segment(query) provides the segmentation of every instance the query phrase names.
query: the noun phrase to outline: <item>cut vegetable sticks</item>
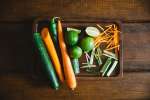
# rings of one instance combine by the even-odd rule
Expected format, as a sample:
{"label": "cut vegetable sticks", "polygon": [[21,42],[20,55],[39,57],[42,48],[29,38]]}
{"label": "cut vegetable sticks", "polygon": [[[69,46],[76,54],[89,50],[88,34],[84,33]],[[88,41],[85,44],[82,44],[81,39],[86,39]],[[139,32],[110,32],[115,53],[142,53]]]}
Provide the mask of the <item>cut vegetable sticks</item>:
{"label": "cut vegetable sticks", "polygon": [[116,67],[118,63],[119,62],[115,60],[113,64],[107,73],[107,76],[110,76],[112,72],[113,72]]}
{"label": "cut vegetable sticks", "polygon": [[108,69],[112,62],[111,60],[113,59],[109,58],[108,58],[100,71],[102,74],[103,77],[106,73],[106,72]]}

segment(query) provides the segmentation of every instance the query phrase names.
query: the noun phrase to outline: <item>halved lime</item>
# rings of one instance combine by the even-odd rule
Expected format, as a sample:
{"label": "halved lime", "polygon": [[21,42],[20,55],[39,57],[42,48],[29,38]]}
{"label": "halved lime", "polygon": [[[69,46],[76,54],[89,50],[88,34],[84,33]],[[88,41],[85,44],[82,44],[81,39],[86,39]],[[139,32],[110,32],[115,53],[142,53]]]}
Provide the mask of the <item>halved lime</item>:
{"label": "halved lime", "polygon": [[87,27],[85,30],[85,31],[87,34],[88,35],[92,37],[97,37],[100,33],[100,31],[95,27]]}

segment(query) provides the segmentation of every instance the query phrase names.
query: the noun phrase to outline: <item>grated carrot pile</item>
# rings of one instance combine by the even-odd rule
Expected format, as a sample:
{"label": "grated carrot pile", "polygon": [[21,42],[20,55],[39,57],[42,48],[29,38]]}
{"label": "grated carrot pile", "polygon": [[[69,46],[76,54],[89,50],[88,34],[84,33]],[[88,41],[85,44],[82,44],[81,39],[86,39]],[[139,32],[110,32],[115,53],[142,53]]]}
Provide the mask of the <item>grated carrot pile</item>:
{"label": "grated carrot pile", "polygon": [[119,32],[121,31],[119,31],[117,26],[115,24],[107,26],[104,26],[107,28],[104,28],[98,24],[96,25],[102,30],[104,31],[102,32],[101,32],[99,36],[95,38],[94,42],[95,46],[95,48],[99,47],[103,42],[104,44],[105,42],[106,46],[104,49],[109,51],[114,49],[116,54],[118,54],[119,48]]}

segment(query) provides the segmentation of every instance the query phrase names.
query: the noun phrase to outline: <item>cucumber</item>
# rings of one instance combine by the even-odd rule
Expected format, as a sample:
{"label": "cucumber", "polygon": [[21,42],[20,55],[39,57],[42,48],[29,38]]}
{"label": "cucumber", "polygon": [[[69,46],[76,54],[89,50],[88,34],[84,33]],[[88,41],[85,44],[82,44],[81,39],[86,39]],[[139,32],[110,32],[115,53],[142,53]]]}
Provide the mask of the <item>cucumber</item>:
{"label": "cucumber", "polygon": [[79,60],[75,58],[73,59],[71,59],[72,64],[74,72],[76,75],[80,73],[79,62]]}
{"label": "cucumber", "polygon": [[102,76],[104,76],[109,68],[109,66],[110,66],[112,62],[112,58],[108,58],[100,71],[102,74]]}
{"label": "cucumber", "polygon": [[41,36],[39,35],[41,34],[37,32],[35,33],[34,33],[33,37],[35,44],[35,45],[37,48],[40,55],[40,57],[45,68],[46,72],[48,76],[49,81],[50,79],[50,84],[51,88],[56,89],[56,91],[59,87],[59,83],[54,69],[51,61],[49,57],[43,42]]}

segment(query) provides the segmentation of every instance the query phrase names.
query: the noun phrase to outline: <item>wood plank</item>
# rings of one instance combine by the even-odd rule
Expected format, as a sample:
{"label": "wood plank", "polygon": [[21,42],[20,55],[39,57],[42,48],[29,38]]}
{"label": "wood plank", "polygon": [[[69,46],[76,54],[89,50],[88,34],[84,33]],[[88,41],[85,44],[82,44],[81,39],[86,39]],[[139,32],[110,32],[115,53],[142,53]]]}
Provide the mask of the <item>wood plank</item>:
{"label": "wood plank", "polygon": [[150,81],[150,73],[125,73],[124,77],[120,79],[114,80],[115,79],[108,80],[110,79],[104,79],[97,81],[90,81],[78,80],[78,86],[76,90],[75,91],[71,91],[65,86],[67,85],[62,85],[61,89],[57,91],[51,90],[47,84],[45,80],[32,77],[32,74],[14,74],[8,73],[10,74],[1,74],[0,77],[1,80],[0,85],[0,91],[1,99],[3,96],[3,100],[18,100],[22,99],[31,100],[47,100],[51,99],[60,100],[69,100],[71,99],[76,100],[74,99],[82,100],[86,98],[86,100],[90,100],[92,99],[97,100],[101,99],[102,100],[128,100],[126,99],[135,100],[146,100],[150,99],[150,85],[149,87]]}
{"label": "wood plank", "polygon": [[25,71],[29,72],[33,65],[33,50],[32,45],[33,47],[32,36],[32,24],[26,23],[23,24],[22,22],[21,24],[19,23],[1,23],[0,26],[1,35],[0,38],[0,46],[1,44],[0,50],[1,54],[0,58],[1,62],[0,63],[0,67],[1,71],[0,72],[4,73],[11,72],[25,72]]}
{"label": "wood plank", "polygon": [[150,70],[149,68],[150,62],[150,58],[149,60],[150,54],[150,44],[149,46],[150,40],[149,36],[150,32],[150,24],[148,23],[139,23],[141,24],[136,23],[132,24],[133,23],[129,24],[123,24],[123,33],[124,41],[123,39],[124,45],[124,65],[125,70],[130,72],[131,71],[137,71],[135,72],[141,71],[145,71],[145,72]]}
{"label": "wood plank", "polygon": [[100,18],[106,18],[126,20],[150,20],[149,4],[150,2],[147,0],[121,0],[123,1],[117,0],[116,1],[110,0],[77,0],[79,1],[73,0],[59,0],[61,1],[53,0],[35,0],[37,1],[33,0],[28,1],[26,0],[6,0],[1,2],[0,11],[1,12],[0,21],[1,22],[6,21],[4,22],[13,21],[26,21],[31,20],[36,17],[39,16],[67,16],[65,17],[69,16],[81,18],[95,17]]}

